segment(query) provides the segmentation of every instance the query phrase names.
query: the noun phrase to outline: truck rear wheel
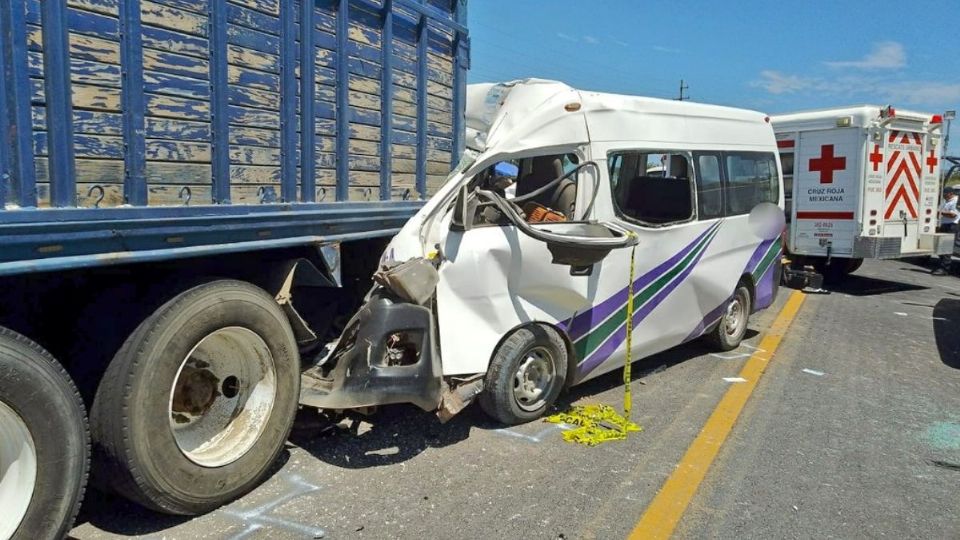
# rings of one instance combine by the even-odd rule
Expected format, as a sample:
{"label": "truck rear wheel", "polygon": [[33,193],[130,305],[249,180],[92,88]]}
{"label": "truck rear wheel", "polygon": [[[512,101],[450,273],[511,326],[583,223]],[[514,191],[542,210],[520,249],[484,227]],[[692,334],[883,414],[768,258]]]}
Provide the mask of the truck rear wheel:
{"label": "truck rear wheel", "polygon": [[166,303],[138,326],[115,356],[101,381],[91,411],[91,427],[95,445],[95,478],[130,499],[150,509],[173,514],[191,515],[209,511],[246,493],[262,481],[279,454],[292,426],[299,397],[299,359],[294,333],[279,306],[266,292],[246,282],[221,280],[194,287]]}
{"label": "truck rear wheel", "polygon": [[89,460],[89,441],[83,404],[77,391],[66,372],[54,358],[41,347],[24,337],[0,327],[0,540],[11,538],[37,539],[62,538],[67,534],[78,511],[86,484]]}

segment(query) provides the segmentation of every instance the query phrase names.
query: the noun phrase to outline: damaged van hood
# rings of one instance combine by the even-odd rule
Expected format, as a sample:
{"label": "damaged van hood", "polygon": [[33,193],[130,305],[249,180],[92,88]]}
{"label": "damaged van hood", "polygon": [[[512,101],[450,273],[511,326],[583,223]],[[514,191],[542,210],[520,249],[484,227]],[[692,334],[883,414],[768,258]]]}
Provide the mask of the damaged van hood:
{"label": "damaged van hood", "polygon": [[467,89],[467,102],[465,112],[466,146],[481,154],[472,169],[485,168],[485,157],[521,154],[530,150],[544,151],[554,147],[566,147],[587,143],[589,138],[585,118],[580,110],[581,98],[579,92],[561,82],[538,79],[526,79],[502,83],[485,83],[469,85]]}

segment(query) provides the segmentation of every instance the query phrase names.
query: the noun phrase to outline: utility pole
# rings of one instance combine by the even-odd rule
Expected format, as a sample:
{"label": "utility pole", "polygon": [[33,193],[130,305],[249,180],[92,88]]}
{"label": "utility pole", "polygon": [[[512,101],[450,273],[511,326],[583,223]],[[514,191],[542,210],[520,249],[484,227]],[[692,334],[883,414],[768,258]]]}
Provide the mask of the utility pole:
{"label": "utility pole", "polygon": [[951,123],[956,117],[956,110],[948,110],[944,113],[943,117],[946,122],[945,129],[943,136],[942,156],[948,156],[948,150],[950,139],[950,133]]}
{"label": "utility pole", "polygon": [[689,89],[689,86],[685,84],[684,80],[681,78],[679,88],[679,97],[676,99],[679,101],[689,100],[690,99],[689,95],[685,96],[684,92]]}

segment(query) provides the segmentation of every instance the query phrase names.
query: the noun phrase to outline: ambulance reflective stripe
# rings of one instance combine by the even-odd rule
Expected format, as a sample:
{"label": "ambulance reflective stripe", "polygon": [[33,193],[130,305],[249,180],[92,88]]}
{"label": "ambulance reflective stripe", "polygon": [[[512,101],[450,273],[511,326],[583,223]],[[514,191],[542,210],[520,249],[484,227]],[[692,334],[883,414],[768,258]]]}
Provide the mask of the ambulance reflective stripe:
{"label": "ambulance reflective stripe", "polygon": [[820,157],[809,160],[809,168],[810,172],[819,172],[820,177],[819,179],[821,184],[833,183],[834,177],[834,172],[841,171],[846,169],[846,158],[841,156],[834,156],[834,144],[821,145],[821,153]]}
{"label": "ambulance reflective stripe", "polygon": [[888,140],[888,150],[892,150],[887,163],[887,180],[885,190],[885,198],[886,208],[883,218],[888,220],[895,216],[898,209],[905,209],[910,218],[917,218],[920,192],[919,183],[922,173],[920,154],[922,150],[922,139],[919,133],[906,132],[891,130]]}
{"label": "ambulance reflective stripe", "polygon": [[[580,362],[579,369],[581,375],[589,373],[616,351],[626,338],[625,324],[626,320],[627,286],[616,294],[596,306],[561,323],[574,343],[574,349]],[[635,328],[690,274],[716,235],[722,222],[716,222],[678,253],[634,281],[634,309],[633,324]]]}

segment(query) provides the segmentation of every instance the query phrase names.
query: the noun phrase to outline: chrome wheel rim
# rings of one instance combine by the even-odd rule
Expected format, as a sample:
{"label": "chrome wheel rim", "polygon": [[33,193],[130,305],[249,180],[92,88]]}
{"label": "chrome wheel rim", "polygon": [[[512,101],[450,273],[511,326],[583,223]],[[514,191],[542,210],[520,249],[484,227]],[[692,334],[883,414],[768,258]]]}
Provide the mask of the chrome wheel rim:
{"label": "chrome wheel rim", "polygon": [[525,411],[535,411],[544,406],[556,380],[554,368],[555,364],[553,356],[546,348],[537,346],[530,349],[526,354],[515,372],[513,393],[515,401],[520,408]]}
{"label": "chrome wheel rim", "polygon": [[33,438],[26,424],[20,415],[5,403],[0,402],[0,510],[0,539],[7,539],[13,536],[26,514],[35,489],[37,474],[37,455]]}
{"label": "chrome wheel rim", "polygon": [[226,327],[209,334],[197,343],[181,363],[171,388],[168,409],[169,424],[177,445],[182,453],[191,461],[203,467],[218,467],[237,461],[251,449],[264,431],[275,404],[277,379],[274,359],[267,345],[261,337],[251,330],[240,327]]}
{"label": "chrome wheel rim", "polygon": [[743,293],[738,290],[733,299],[728,304],[724,319],[724,328],[727,335],[732,337],[736,337],[745,329],[746,321],[746,300]]}

